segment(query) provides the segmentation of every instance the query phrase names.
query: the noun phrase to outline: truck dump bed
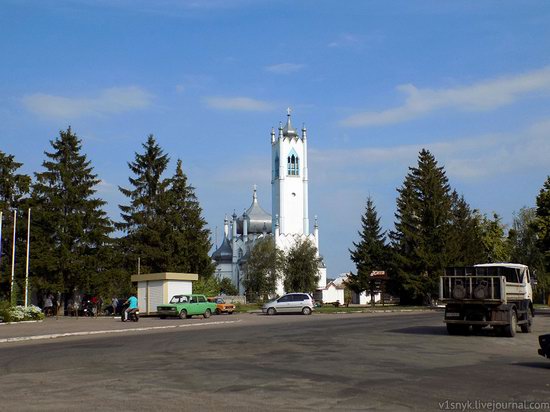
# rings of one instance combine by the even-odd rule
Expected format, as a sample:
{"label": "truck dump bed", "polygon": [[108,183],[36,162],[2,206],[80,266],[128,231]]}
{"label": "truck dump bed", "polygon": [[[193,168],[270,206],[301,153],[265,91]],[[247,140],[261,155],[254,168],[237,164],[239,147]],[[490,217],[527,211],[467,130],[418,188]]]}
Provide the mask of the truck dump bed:
{"label": "truck dump bed", "polygon": [[440,300],[445,301],[455,300],[468,301],[500,302],[504,303],[513,296],[507,296],[516,292],[521,295],[523,289],[521,282],[521,272],[517,269],[509,267],[499,266],[493,266],[491,267],[453,267],[445,269],[445,276],[440,277]]}

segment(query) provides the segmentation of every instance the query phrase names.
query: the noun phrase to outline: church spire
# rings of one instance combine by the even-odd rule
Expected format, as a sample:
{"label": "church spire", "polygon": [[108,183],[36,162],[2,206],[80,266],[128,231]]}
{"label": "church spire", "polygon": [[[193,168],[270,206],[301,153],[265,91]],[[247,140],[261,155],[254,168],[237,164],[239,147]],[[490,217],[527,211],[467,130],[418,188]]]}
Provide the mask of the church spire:
{"label": "church spire", "polygon": [[297,133],[295,129],[294,130],[291,124],[291,109],[289,106],[287,109],[287,122],[284,128],[283,129],[283,136],[291,138],[295,138],[297,137]]}

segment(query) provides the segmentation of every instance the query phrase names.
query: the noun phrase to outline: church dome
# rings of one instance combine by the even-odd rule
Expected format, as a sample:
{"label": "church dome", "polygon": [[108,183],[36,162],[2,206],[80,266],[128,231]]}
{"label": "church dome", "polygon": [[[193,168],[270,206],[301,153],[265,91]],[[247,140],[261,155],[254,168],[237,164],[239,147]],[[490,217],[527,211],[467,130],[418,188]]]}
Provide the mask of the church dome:
{"label": "church dome", "polygon": [[213,253],[212,258],[218,263],[223,263],[232,262],[233,253],[230,245],[228,240],[226,236],[224,236],[224,239],[222,243],[218,249]]}
{"label": "church dome", "polygon": [[[271,233],[272,229],[272,219],[271,215],[261,208],[257,199],[256,190],[254,187],[252,204],[250,207],[245,213],[247,221],[247,230],[248,234],[254,234]],[[240,216],[237,220],[237,231],[239,234],[243,234],[243,216]]]}

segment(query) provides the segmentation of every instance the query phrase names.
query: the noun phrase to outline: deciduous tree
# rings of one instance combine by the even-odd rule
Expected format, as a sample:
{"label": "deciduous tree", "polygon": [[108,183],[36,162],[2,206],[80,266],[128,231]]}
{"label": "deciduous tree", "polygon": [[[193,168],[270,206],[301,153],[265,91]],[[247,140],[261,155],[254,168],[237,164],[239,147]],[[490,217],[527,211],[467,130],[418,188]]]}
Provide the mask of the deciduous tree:
{"label": "deciduous tree", "polygon": [[320,277],[318,273],[322,260],[317,254],[317,250],[310,240],[298,240],[295,245],[288,251],[285,261],[284,270],[284,288],[286,292],[314,292],[317,287],[318,283]]}
{"label": "deciduous tree", "polygon": [[248,300],[255,301],[259,299],[264,300],[275,294],[278,280],[281,278],[284,267],[284,255],[281,250],[277,248],[272,237],[266,237],[257,241],[250,253],[245,265],[243,284]]}

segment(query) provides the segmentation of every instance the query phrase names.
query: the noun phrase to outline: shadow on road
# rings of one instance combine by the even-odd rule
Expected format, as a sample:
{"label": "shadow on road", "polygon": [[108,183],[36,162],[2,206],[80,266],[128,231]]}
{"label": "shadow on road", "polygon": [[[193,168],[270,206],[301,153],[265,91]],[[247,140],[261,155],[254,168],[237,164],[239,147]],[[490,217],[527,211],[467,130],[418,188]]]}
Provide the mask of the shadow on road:
{"label": "shadow on road", "polygon": [[550,370],[550,361],[546,361],[548,362],[519,362],[511,364],[514,366],[519,366],[531,368],[542,369],[546,369]]}
{"label": "shadow on road", "polygon": [[415,327],[410,327],[398,329],[390,330],[390,332],[407,334],[430,335],[447,335],[446,326],[417,326]]}

